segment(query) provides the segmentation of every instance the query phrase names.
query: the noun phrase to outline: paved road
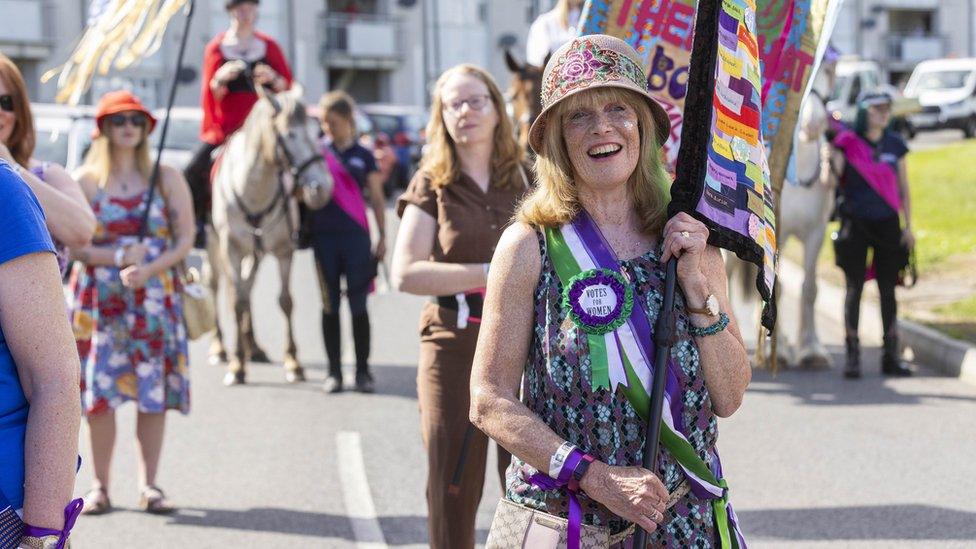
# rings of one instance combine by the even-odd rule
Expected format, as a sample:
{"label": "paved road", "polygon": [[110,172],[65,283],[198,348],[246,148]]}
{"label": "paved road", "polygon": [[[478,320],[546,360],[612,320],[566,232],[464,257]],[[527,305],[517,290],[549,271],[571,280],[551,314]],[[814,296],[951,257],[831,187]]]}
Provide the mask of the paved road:
{"label": "paved road", "polygon": [[[355,547],[426,546],[425,465],[418,427],[415,379],[417,352],[416,320],[422,299],[383,292],[372,298],[377,395],[323,395],[317,386],[324,378],[324,351],[319,334],[317,287],[309,254],[300,252],[294,274],[299,358],[311,369],[308,383],[286,386],[280,366],[252,365],[248,386],[227,389],[220,385],[221,369],[207,365],[204,341],[192,346],[193,411],[188,417],[171,415],[159,482],[183,509],[172,517],[152,517],[137,511],[133,441],[134,415],[131,405],[120,411],[120,431],[111,496],[118,510],[104,517],[83,518],[75,529],[77,548]],[[913,379],[886,380],[873,367],[879,356],[873,349],[866,355],[867,376],[859,382],[844,382],[837,370],[817,372],[785,371],[775,377],[758,370],[740,412],[721,423],[720,446],[732,487],[732,497],[748,538],[757,547],[976,547],[976,461],[969,458],[976,453],[976,387],[926,372]],[[258,340],[280,358],[282,318],[276,307],[277,281],[273,264],[262,266],[254,299]],[[479,514],[479,539],[484,540],[500,490],[494,482],[488,482]],[[840,337],[836,327],[820,322],[838,361]],[[86,463],[79,477],[78,494],[88,486],[91,471]],[[352,362],[349,333],[345,336],[347,364]],[[793,322],[794,313],[787,303],[783,320]]]}

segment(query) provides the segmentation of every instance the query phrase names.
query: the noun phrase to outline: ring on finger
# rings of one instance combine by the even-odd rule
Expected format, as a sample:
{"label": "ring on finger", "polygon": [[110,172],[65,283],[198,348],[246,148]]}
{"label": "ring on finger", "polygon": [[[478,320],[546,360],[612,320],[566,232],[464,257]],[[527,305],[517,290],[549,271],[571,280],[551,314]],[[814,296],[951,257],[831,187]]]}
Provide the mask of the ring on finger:
{"label": "ring on finger", "polygon": [[686,238],[688,238],[691,236],[689,231],[684,230],[686,231],[682,231],[679,233],[682,237]]}

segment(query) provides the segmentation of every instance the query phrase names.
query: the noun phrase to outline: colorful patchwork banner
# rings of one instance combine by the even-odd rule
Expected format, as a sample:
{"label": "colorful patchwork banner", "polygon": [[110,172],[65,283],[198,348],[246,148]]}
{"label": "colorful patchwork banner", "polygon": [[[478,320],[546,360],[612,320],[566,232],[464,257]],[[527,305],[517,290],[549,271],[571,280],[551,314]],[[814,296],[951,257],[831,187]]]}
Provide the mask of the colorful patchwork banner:
{"label": "colorful patchwork banner", "polygon": [[[777,249],[776,232],[776,200],[787,166],[800,103],[824,49],[840,0],[743,0],[587,0],[580,19],[580,34],[603,33],[623,38],[643,56],[651,92],[670,114],[673,128],[664,152],[668,165],[676,170],[672,210],[694,212],[712,231],[711,243],[731,250],[740,257],[761,266],[756,288],[767,302],[762,324],[771,329],[775,312],[770,306],[773,290]],[[682,139],[690,145],[682,148]]]}
{"label": "colorful patchwork banner", "polygon": [[734,252],[740,257],[761,266],[757,287],[766,304],[762,324],[771,330],[774,322],[773,292],[777,248],[773,196],[761,123],[763,82],[758,53],[755,0],[700,0],[698,8],[695,39],[690,67],[683,133],[677,161],[676,179],[672,189],[671,211],[693,211],[711,230],[710,242]]}

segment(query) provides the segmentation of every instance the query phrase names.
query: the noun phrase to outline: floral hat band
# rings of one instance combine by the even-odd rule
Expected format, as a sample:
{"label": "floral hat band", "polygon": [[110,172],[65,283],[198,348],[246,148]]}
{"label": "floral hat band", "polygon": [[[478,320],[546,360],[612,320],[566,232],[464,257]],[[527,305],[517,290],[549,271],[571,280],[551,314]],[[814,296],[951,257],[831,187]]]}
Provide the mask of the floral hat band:
{"label": "floral hat band", "polygon": [[542,80],[541,93],[542,111],[533,124],[529,136],[530,145],[537,154],[543,154],[542,142],[549,112],[556,104],[575,93],[601,87],[615,87],[633,90],[644,97],[649,105],[655,121],[655,133],[660,147],[670,135],[670,120],[663,108],[648,93],[646,76],[641,64],[641,58],[633,48],[622,40],[608,35],[596,34],[577,38],[558,49],[551,57],[545,68]]}

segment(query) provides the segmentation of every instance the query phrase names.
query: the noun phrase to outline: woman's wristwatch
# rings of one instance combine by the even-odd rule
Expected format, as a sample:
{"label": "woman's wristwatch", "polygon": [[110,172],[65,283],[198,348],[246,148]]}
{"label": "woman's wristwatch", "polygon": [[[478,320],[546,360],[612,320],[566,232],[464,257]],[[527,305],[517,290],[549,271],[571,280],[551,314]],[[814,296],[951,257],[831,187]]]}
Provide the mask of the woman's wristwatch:
{"label": "woman's wristwatch", "polygon": [[686,306],[687,312],[692,313],[706,315],[712,317],[718,316],[720,312],[719,302],[714,294],[710,294],[706,297],[703,308],[693,308],[689,306]]}

